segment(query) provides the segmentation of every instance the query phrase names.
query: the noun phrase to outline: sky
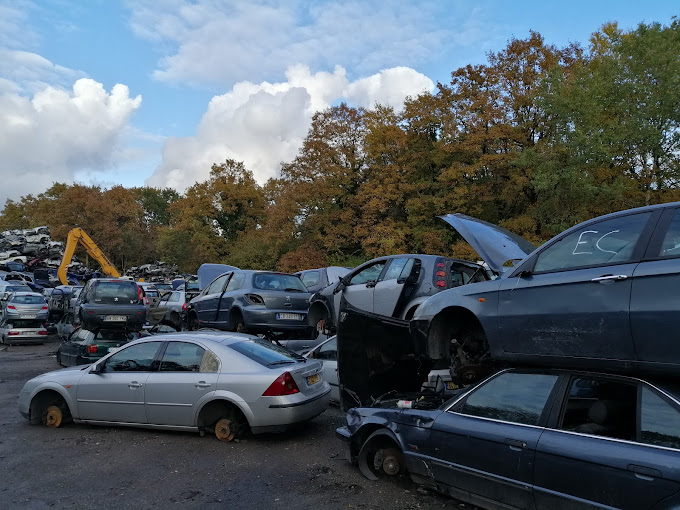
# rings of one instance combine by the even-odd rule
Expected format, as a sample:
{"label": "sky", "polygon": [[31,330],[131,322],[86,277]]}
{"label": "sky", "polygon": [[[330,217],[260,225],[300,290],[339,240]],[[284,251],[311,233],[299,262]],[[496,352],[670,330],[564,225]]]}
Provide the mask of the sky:
{"label": "sky", "polygon": [[575,41],[587,47],[589,36],[607,22],[615,21],[626,31],[643,22],[668,24],[680,9],[677,0],[632,1],[626,0],[574,0],[567,2],[484,0],[383,0],[0,0],[0,203],[46,190],[54,181],[110,187],[114,185],[172,187],[180,191],[208,177],[212,164],[231,159],[242,161],[260,183],[278,175],[281,162],[292,161],[301,146],[315,112],[340,103],[369,108],[382,103],[401,109],[406,98],[433,91],[437,82],[449,83],[451,72],[464,65],[485,63],[487,53],[501,51],[512,38],[527,38],[531,29],[540,33],[547,43],[561,47]]}

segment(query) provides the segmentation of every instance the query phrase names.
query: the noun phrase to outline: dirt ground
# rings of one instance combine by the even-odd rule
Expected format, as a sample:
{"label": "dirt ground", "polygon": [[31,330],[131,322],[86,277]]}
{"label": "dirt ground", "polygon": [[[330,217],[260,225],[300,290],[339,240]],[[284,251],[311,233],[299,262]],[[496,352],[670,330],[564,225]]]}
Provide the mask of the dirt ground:
{"label": "dirt ground", "polygon": [[344,414],[334,406],[302,428],[284,434],[249,436],[237,443],[221,443],[213,437],[201,437],[197,434],[69,424],[57,429],[29,425],[18,413],[17,396],[25,381],[36,375],[59,368],[54,357],[58,344],[56,340],[40,346],[0,346],[0,509],[88,509],[217,508],[242,509],[262,508],[343,509],[423,509],[464,507],[452,499],[419,488],[406,477],[385,481],[371,482],[346,460],[343,445],[334,435],[335,428],[344,423]]}

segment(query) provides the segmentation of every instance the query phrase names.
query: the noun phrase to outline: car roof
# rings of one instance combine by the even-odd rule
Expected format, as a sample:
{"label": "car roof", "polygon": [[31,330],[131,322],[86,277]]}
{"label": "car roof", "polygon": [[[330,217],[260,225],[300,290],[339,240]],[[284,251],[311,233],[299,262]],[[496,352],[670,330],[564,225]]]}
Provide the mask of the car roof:
{"label": "car roof", "polygon": [[12,294],[15,296],[35,296],[43,298],[44,297],[42,294],[35,292],[21,291],[17,291]]}
{"label": "car roof", "polygon": [[236,343],[246,340],[257,340],[261,338],[251,335],[237,333],[218,331],[202,331],[167,333],[158,334],[143,338],[138,341],[151,341],[155,340],[170,341],[196,340],[208,343],[215,343],[227,346]]}

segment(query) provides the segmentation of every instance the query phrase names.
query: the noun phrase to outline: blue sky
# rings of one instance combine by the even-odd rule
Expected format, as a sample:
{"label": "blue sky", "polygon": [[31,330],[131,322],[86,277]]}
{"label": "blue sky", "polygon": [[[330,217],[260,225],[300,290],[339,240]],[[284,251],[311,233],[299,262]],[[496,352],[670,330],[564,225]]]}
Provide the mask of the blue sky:
{"label": "blue sky", "polygon": [[487,51],[500,51],[511,37],[525,38],[531,29],[540,32],[548,43],[563,46],[575,41],[587,46],[589,35],[607,21],[617,21],[624,30],[643,22],[669,23],[678,9],[678,1],[635,2],[631,1],[511,2],[498,0],[460,1],[443,0],[414,2],[396,1],[272,0],[135,0],[0,0],[0,134],[0,172],[6,185],[0,188],[0,201],[42,191],[54,181],[102,184],[173,186],[180,190],[208,176],[210,164],[230,158],[244,161],[261,182],[277,174],[279,163],[293,158],[303,139],[314,111],[340,101],[369,107],[378,102],[400,106],[406,96],[432,89],[437,81],[447,82],[452,71],[463,65],[485,62]]}

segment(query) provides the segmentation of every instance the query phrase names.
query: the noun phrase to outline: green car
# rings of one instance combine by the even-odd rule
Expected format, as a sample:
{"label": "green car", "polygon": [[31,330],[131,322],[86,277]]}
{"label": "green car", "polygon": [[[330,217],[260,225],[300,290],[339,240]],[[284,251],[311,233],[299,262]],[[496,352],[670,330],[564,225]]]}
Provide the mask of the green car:
{"label": "green car", "polygon": [[127,333],[117,330],[107,330],[91,331],[80,328],[74,331],[67,340],[60,345],[56,355],[58,363],[63,366],[68,366],[90,364],[98,360],[105,355],[115,350],[130,341],[139,338],[139,335],[135,333]]}

